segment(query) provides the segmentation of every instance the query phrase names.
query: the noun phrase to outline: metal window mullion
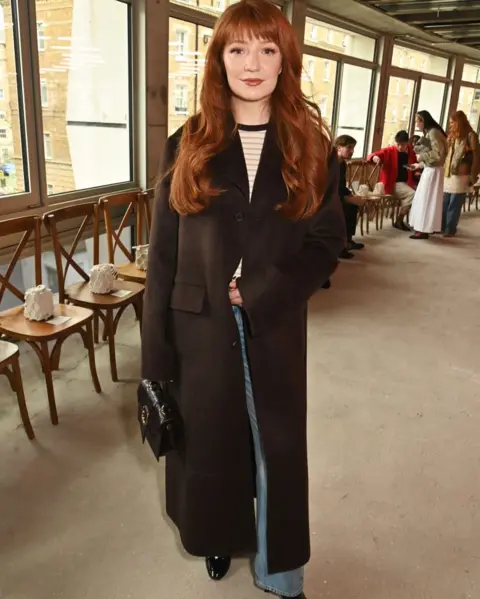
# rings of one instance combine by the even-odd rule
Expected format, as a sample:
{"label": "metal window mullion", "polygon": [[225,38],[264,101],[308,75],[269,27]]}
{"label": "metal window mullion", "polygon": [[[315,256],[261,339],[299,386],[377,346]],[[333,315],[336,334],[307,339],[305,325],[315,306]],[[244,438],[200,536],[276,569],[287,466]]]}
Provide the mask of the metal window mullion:
{"label": "metal window mullion", "polygon": [[28,3],[18,0],[12,0],[12,11],[14,27],[13,35],[14,41],[14,55],[16,63],[17,79],[18,113],[20,122],[21,146],[21,154],[27,191],[2,197],[0,204],[0,214],[11,214],[31,208],[37,208],[40,204],[40,194],[38,170],[38,164],[36,159],[37,136],[34,106],[31,100],[33,91],[31,77],[31,55],[30,32],[31,24]]}
{"label": "metal window mullion", "polygon": [[338,122],[339,114],[339,107],[341,99],[342,84],[343,78],[343,62],[336,62],[336,70],[334,92],[332,114],[331,129],[335,138],[337,135]]}

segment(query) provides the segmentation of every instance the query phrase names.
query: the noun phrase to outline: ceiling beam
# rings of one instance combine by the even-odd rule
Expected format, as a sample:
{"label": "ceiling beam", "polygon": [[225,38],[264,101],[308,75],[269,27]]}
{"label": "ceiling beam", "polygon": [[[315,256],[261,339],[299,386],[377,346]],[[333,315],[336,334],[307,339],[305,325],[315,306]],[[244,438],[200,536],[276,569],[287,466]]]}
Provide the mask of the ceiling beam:
{"label": "ceiling beam", "polygon": [[413,13],[398,15],[392,12],[391,15],[396,17],[406,23],[414,25],[439,24],[451,24],[462,23],[471,24],[471,20],[478,22],[479,16],[479,10],[464,10],[460,11],[456,10],[454,11],[441,11],[437,13],[433,11],[421,14]]}
{"label": "ceiling beam", "polygon": [[468,1],[461,4],[458,0],[454,1],[450,0],[438,1],[419,1],[415,0],[412,3],[403,1],[401,2],[393,2],[390,0],[386,2],[380,2],[377,0],[373,4],[390,14],[395,15],[421,13],[426,11],[438,13],[454,11],[480,10],[480,2],[475,0]]}

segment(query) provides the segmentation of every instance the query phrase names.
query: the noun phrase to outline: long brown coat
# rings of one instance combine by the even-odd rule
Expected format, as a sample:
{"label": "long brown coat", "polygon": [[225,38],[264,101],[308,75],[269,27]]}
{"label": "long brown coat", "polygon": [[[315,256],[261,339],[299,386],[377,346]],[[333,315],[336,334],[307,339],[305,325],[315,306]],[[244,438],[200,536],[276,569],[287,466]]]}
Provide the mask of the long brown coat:
{"label": "long brown coat", "polygon": [[[254,500],[255,474],[245,393],[244,376],[238,331],[228,296],[228,285],[242,256],[243,264],[239,286],[244,302],[247,327],[247,345],[260,433],[267,465],[268,489],[268,573],[287,571],[304,565],[309,559],[308,477],[306,433],[306,329],[307,301],[335,270],[338,256],[344,245],[344,220],[338,197],[338,161],[331,156],[328,182],[322,207],[312,219],[295,222],[288,221],[273,207],[288,198],[281,174],[281,157],[273,127],[268,128],[252,196],[249,202],[248,179],[240,138],[237,133],[225,149],[210,162],[214,184],[225,191],[201,214],[180,217],[169,209],[169,180],[161,183],[155,199],[154,220],[150,244],[142,345],[143,377],[152,380],[176,380],[175,394],[185,423],[186,451],[166,457],[166,505],[168,514],[177,525],[186,551],[196,556],[227,555],[256,551]],[[181,135],[177,134],[167,141],[165,168],[173,163]]]}

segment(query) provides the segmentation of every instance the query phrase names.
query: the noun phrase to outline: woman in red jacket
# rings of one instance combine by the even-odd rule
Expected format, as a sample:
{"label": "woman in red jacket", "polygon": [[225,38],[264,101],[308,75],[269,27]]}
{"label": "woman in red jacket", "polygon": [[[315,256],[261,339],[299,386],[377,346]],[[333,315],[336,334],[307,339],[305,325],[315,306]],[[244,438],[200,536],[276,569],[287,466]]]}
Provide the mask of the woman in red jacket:
{"label": "woman in red jacket", "polygon": [[406,166],[416,163],[416,156],[409,142],[409,134],[405,131],[399,131],[395,137],[395,144],[389,146],[371,154],[368,158],[369,161],[382,165],[378,181],[384,184],[386,194],[392,195],[398,199],[401,203],[401,209],[394,227],[400,230],[409,231],[411,230],[405,222],[405,218],[408,213],[414,197],[416,184],[413,171]]}

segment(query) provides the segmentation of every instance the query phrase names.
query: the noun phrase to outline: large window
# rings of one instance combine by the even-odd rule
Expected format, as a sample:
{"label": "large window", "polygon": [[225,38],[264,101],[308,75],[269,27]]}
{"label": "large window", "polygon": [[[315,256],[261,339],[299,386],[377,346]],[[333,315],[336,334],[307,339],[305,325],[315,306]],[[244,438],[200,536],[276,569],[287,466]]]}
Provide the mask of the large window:
{"label": "large window", "polygon": [[333,61],[309,55],[304,55],[303,60],[304,71],[301,84],[303,92],[308,98],[319,106],[323,117],[330,127],[332,124],[332,111],[334,104],[337,63]]}
{"label": "large window", "polygon": [[322,22],[312,18],[308,17],[306,22],[304,43],[308,45],[346,55],[369,61],[374,61],[376,39],[348,31],[339,27]]}
{"label": "large window", "polygon": [[424,73],[442,77],[446,77],[448,74],[449,61],[447,58],[427,53],[397,45],[395,45],[393,50],[392,65],[396,67],[406,68]]}
{"label": "large window", "polygon": [[474,130],[477,131],[479,127],[480,103],[480,89],[478,89],[467,87],[461,87],[460,90],[458,105],[458,110],[462,110],[467,116]]}
{"label": "large window", "polygon": [[130,38],[129,5],[115,0],[87,0],[51,1],[36,0],[37,26],[43,119],[44,139],[47,183],[57,194],[127,182],[133,178],[131,157]]}
{"label": "large window", "polygon": [[338,116],[338,122],[336,130],[336,136],[343,134],[349,134],[357,140],[356,155],[362,156],[364,152],[366,140],[372,77],[372,70],[348,64],[345,64],[343,68],[343,74]]}
{"label": "large window", "polygon": [[423,79],[422,79],[421,83],[418,106],[418,110],[428,110],[434,119],[440,124],[442,120],[442,111],[444,102],[446,87],[444,83]]}
{"label": "large window", "polygon": [[396,133],[401,130],[409,130],[414,97],[415,81],[396,77],[391,77],[389,83],[386,111],[382,145],[384,147],[393,143]]}
{"label": "large window", "polygon": [[480,66],[476,65],[471,65],[465,64],[463,71],[462,80],[466,82],[475,83],[480,83]]}
{"label": "large window", "polygon": [[10,1],[4,2],[0,6],[0,22],[1,26],[0,47],[0,87],[2,91],[0,95],[0,177],[2,181],[0,189],[0,195],[4,196],[28,191],[28,167],[25,159],[26,153],[24,138],[25,125],[23,100],[21,90],[20,70],[18,69],[19,59],[18,32],[16,21],[16,14]]}
{"label": "large window", "polygon": [[213,32],[212,29],[170,17],[169,24],[169,85],[168,128],[169,134],[174,133],[187,119],[198,111],[199,105],[206,51]]}

